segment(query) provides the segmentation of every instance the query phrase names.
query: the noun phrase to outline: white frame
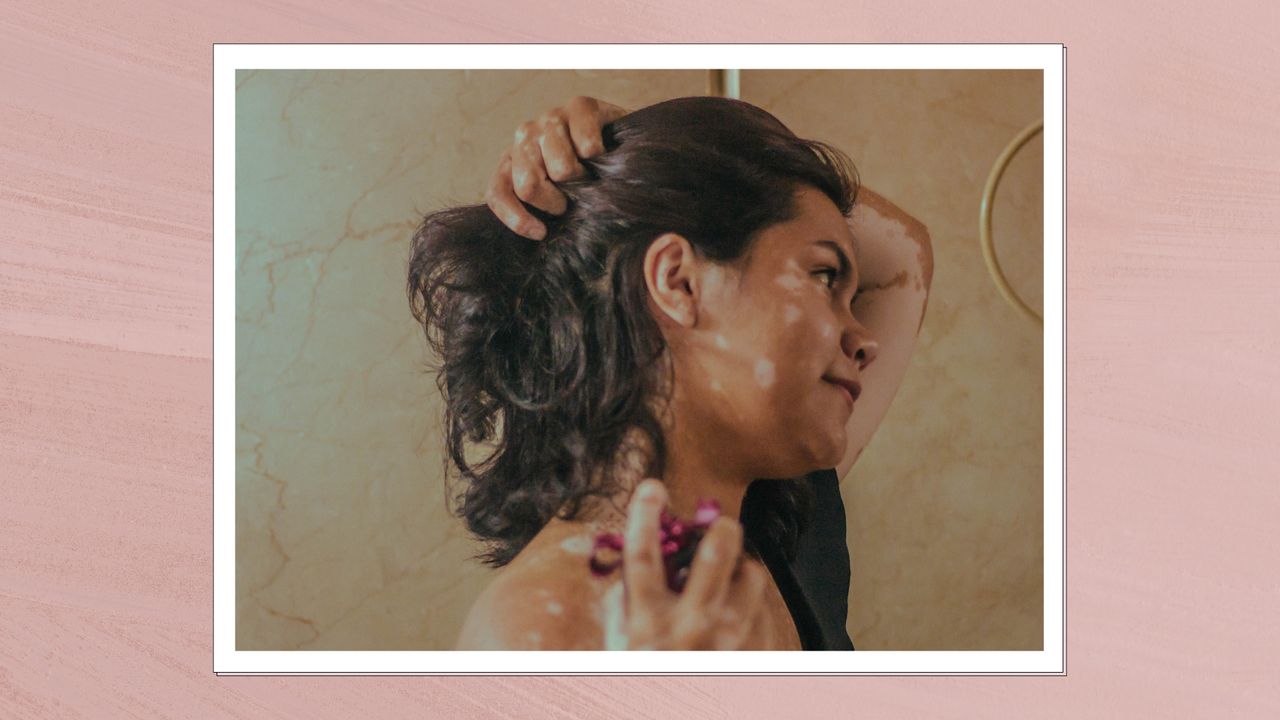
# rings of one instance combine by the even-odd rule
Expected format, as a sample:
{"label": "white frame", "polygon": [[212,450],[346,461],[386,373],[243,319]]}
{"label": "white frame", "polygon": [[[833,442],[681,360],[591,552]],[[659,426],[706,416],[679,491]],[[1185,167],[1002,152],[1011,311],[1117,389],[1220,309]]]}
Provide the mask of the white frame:
{"label": "white frame", "polygon": [[1044,649],[1039,651],[721,652],[711,656],[695,652],[527,651],[242,651],[235,648],[235,83],[238,69],[577,69],[583,65],[584,45],[529,45],[454,44],[444,45],[265,45],[214,44],[214,672],[220,674],[430,674],[434,675],[675,674],[717,675],[922,674],[1065,674],[1064,559],[1064,273],[1064,94],[1065,46],[1054,44],[953,45],[795,44],[590,45],[591,69],[813,69],[1040,69],[1044,71],[1044,434]]}

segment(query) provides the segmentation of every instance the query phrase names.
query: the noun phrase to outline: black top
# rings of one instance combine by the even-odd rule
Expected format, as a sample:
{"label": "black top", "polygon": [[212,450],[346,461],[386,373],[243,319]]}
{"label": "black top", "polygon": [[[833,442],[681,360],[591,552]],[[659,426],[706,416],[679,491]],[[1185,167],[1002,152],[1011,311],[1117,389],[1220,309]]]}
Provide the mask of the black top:
{"label": "black top", "polygon": [[768,548],[763,553],[748,540],[744,540],[748,548],[761,559],[770,572],[787,605],[797,629],[804,650],[855,650],[845,627],[850,579],[850,559],[846,539],[846,520],[837,475],[833,468],[812,473],[807,477],[814,491],[814,504],[809,526],[800,538],[795,561],[790,564],[776,548]]}

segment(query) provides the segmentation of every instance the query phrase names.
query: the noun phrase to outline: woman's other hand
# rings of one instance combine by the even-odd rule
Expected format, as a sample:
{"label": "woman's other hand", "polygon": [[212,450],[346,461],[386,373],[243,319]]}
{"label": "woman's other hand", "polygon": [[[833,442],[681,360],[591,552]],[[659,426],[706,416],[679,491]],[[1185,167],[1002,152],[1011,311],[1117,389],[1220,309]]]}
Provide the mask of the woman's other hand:
{"label": "woman's other hand", "polygon": [[742,555],[742,530],[739,522],[723,516],[715,521],[700,542],[684,591],[678,595],[667,587],[660,543],[660,515],[668,499],[663,484],[652,478],[639,484],[630,504],[624,549],[622,592],[625,596],[619,639],[614,632],[614,644],[630,649],[697,650],[738,650],[760,645],[756,634],[764,627],[766,570],[759,562]]}
{"label": "woman's other hand", "polygon": [[562,214],[567,207],[567,200],[554,184],[586,175],[578,159],[592,157],[604,151],[602,127],[631,111],[591,97],[576,96],[563,106],[550,109],[537,119],[524,122],[516,128],[513,145],[503,152],[497,169],[491,177],[484,201],[504,224],[518,234],[537,240],[545,238],[547,228],[522,206],[522,201],[553,215]]}

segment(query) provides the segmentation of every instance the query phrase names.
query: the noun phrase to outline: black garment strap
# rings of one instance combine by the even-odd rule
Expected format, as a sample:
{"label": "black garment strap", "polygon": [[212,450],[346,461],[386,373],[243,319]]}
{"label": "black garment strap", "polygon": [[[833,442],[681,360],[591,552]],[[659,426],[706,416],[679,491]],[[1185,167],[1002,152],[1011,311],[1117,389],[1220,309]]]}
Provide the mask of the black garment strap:
{"label": "black garment strap", "polygon": [[850,582],[850,557],[846,536],[846,516],[838,478],[834,468],[810,473],[807,478],[814,491],[814,504],[809,526],[800,538],[796,557],[791,567],[797,582],[818,620],[824,637],[826,650],[855,650],[846,628]]}
{"label": "black garment strap", "polygon": [[744,547],[747,552],[759,558],[763,562],[773,578],[787,606],[797,630],[803,650],[820,650],[827,649],[823,636],[823,631],[818,619],[803,592],[786,560],[776,548],[765,548],[763,552],[748,538],[744,537]]}
{"label": "black garment strap", "polygon": [[[807,650],[855,650],[846,628],[850,579],[850,557],[847,545],[845,512],[837,475],[833,468],[810,473],[801,481],[810,483],[813,493],[813,502],[806,529],[799,537],[794,561],[789,561],[778,547],[766,542],[763,548],[751,541],[752,532],[745,533],[744,542],[747,551],[760,559],[766,566],[783,596],[800,636],[803,648]],[[754,496],[749,492],[744,502],[744,518],[747,503],[752,502]]]}

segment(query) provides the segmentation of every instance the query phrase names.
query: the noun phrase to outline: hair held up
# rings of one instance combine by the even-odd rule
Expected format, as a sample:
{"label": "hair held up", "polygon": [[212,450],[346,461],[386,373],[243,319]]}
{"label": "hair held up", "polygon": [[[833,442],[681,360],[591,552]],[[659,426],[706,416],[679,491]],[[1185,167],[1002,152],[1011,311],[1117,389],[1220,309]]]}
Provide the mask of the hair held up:
{"label": "hair held up", "polygon": [[[858,188],[857,172],[844,154],[823,142],[798,138],[772,115],[746,102],[712,96],[668,100],[630,113],[603,128],[605,153],[581,160],[588,176],[556,184],[569,201],[565,214],[554,216],[530,209],[549,228],[546,240],[532,241],[507,229],[485,204],[448,208],[427,214],[412,239],[407,284],[410,307],[438,361],[436,382],[444,398],[445,467],[453,509],[487,548],[480,558],[491,565],[507,564],[553,516],[573,519],[589,496],[610,496],[619,489],[606,472],[628,448],[624,440],[636,431],[646,438],[645,477],[662,477],[665,452],[661,426],[648,401],[666,388],[663,336],[649,312],[642,268],[648,245],[665,232],[684,236],[699,255],[724,264],[744,261],[758,232],[796,217],[793,195],[803,185],[823,191],[846,216],[851,212]],[[763,478],[752,484],[741,512],[744,529],[757,546],[768,544],[791,556],[809,510],[808,484]],[[489,449],[483,458],[472,462],[467,452],[472,446]]]}

